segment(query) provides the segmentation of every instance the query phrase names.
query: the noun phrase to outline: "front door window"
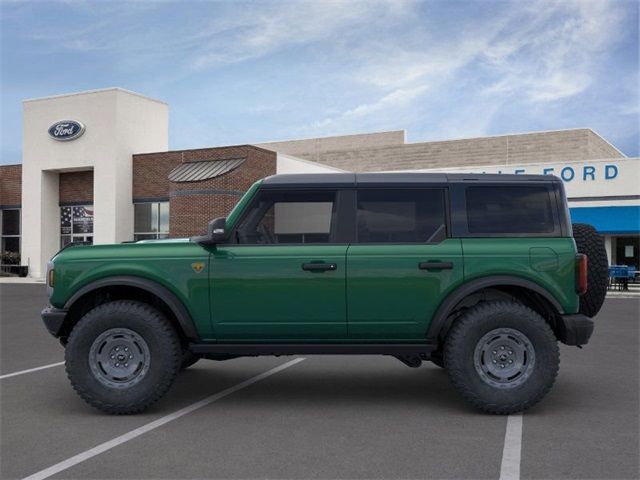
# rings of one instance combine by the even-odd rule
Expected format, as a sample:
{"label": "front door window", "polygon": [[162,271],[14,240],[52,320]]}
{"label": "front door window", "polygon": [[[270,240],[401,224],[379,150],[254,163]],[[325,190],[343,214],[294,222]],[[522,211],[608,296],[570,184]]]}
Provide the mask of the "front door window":
{"label": "front door window", "polygon": [[331,242],[336,219],[335,192],[306,192],[294,193],[272,192],[263,192],[244,218],[237,231],[237,242],[243,244],[267,245],[272,244],[318,244]]}

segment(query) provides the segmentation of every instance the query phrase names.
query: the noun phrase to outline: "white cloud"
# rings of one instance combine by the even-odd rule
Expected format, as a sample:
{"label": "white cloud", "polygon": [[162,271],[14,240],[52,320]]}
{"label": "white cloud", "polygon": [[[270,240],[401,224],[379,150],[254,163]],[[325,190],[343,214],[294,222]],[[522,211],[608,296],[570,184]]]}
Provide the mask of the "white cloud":
{"label": "white cloud", "polygon": [[295,46],[338,39],[334,38],[342,36],[352,37],[354,32],[364,27],[375,28],[377,24],[387,22],[391,19],[405,16],[407,9],[407,0],[325,0],[314,2],[306,1],[253,4],[251,8],[231,19],[227,18],[215,20],[198,38],[205,43],[199,50],[192,63],[195,68],[201,69],[258,58]]}
{"label": "white cloud", "polygon": [[485,90],[485,94],[500,94],[517,96],[527,98],[533,102],[557,101],[584,92],[592,83],[594,72],[594,65],[601,52],[613,42],[618,34],[617,27],[623,16],[615,3],[600,1],[591,2],[590,1],[561,2],[540,10],[534,19],[539,28],[514,32],[498,42],[495,49],[486,56],[498,80]]}
{"label": "white cloud", "polygon": [[[71,3],[89,13],[92,21],[46,22],[28,32],[41,51],[72,51],[98,55],[110,69],[127,73],[149,72],[143,81],[161,88],[178,87],[192,92],[194,109],[228,94],[230,108],[276,122],[282,116],[292,121],[285,136],[335,134],[381,128],[406,128],[413,124],[424,128],[421,137],[481,135],[492,129],[493,120],[508,110],[522,109],[522,116],[546,115],[602,85],[602,65],[619,36],[631,2],[574,0],[456,3],[401,0],[189,2],[169,19],[165,2],[101,3]],[[266,72],[267,79],[232,77],[245,65],[252,68],[242,72]],[[218,72],[231,72],[228,79],[216,82]],[[293,66],[291,76],[276,70]],[[633,94],[634,105],[627,109],[637,112],[637,94]],[[248,92],[252,94],[250,103],[240,96]],[[626,109],[615,103],[615,111]]]}
{"label": "white cloud", "polygon": [[359,105],[342,113],[336,117],[331,117],[318,121],[313,124],[312,129],[325,129],[328,127],[334,129],[346,126],[348,127],[351,122],[356,121],[356,122],[365,117],[385,111],[407,106],[426,91],[427,86],[419,86],[411,88],[403,88],[395,90],[376,101],[372,103],[367,103]]}
{"label": "white cloud", "polygon": [[[352,107],[312,125],[326,135],[329,125],[356,131],[360,118],[374,110],[380,116],[386,111],[404,112],[399,108],[403,102],[393,101],[402,97],[401,92],[412,92],[413,110],[418,109],[420,104],[433,103],[438,94],[447,95],[462,88],[472,89],[467,101],[483,106],[476,111],[483,118],[476,123],[489,128],[492,116],[500,112],[500,106],[514,102],[535,105],[561,101],[585,92],[593,83],[599,58],[619,37],[619,26],[624,16],[618,2],[575,0],[562,2],[536,2],[500,4],[499,15],[459,23],[457,31],[442,31],[431,25],[409,24],[414,40],[386,38],[374,41],[355,50],[362,62],[351,75],[352,81],[377,87],[377,96],[358,106]],[[443,124],[450,116],[461,124],[460,105],[457,110],[440,112]],[[474,126],[473,130],[479,135],[486,133]]]}

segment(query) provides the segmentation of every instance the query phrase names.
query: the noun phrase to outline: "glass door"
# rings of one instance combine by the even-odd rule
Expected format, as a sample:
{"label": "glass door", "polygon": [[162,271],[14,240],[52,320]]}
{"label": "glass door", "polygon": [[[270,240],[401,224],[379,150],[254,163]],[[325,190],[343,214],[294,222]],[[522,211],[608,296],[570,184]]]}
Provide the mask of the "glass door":
{"label": "glass door", "polygon": [[94,217],[93,206],[89,205],[83,206],[64,206],[60,208],[60,246],[62,248],[72,242],[88,242],[93,243],[93,223]]}

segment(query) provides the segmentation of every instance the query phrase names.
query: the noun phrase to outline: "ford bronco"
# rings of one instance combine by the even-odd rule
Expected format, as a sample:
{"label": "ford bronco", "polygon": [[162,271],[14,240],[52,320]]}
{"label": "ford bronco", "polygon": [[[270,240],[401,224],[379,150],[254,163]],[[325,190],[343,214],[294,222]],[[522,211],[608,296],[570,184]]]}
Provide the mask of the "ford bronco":
{"label": "ford bronco", "polygon": [[551,388],[559,369],[559,342],[580,347],[588,342],[606,291],[607,259],[602,239],[590,225],[571,225],[562,182],[553,176],[402,173],[276,175],[254,183],[227,217],[210,221],[206,236],[113,245],[73,246],[63,249],[48,263],[47,280],[50,304],[42,313],[46,328],[65,345],[66,370],[72,386],[86,402],[108,413],[125,414],[143,411],[167,392],[179,371],[201,359],[224,360],[245,356],[315,354],[378,354],[394,356],[412,368],[427,360],[445,369],[454,387],[470,404],[488,413],[505,414],[521,411],[539,402]]}

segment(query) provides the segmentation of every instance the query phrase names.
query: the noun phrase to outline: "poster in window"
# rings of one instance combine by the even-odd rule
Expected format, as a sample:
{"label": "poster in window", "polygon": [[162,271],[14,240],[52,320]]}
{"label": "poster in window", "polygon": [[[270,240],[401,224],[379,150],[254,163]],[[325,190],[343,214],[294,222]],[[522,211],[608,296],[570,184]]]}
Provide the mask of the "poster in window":
{"label": "poster in window", "polygon": [[93,209],[88,207],[73,207],[73,234],[89,233],[93,233]]}
{"label": "poster in window", "polygon": [[60,231],[61,235],[67,235],[71,234],[72,222],[72,207],[61,207],[60,220]]}

